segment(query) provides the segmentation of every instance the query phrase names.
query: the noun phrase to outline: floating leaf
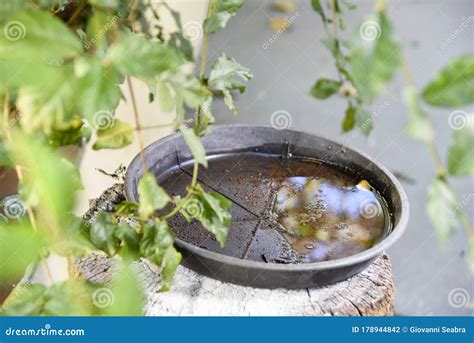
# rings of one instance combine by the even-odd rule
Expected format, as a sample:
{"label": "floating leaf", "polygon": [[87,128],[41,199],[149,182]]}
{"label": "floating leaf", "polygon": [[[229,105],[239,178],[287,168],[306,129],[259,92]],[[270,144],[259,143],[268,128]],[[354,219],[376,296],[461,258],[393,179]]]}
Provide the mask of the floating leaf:
{"label": "floating leaf", "polygon": [[203,146],[199,138],[192,129],[188,128],[181,124],[180,130],[186,143],[190,150],[195,160],[200,164],[207,168],[207,161],[205,151]]}
{"label": "floating leaf", "polygon": [[354,82],[359,94],[366,100],[371,101],[384,89],[386,85],[393,77],[400,64],[400,46],[393,36],[392,26],[385,12],[378,12],[376,17],[370,17],[361,25],[356,35],[351,42],[350,46],[351,54],[350,65]]}
{"label": "floating leaf", "polygon": [[425,88],[422,95],[425,102],[433,106],[442,107],[458,107],[469,104],[474,103],[474,55],[464,55],[454,59],[436,75],[435,79]]}
{"label": "floating leaf", "polygon": [[454,194],[443,179],[439,178],[435,178],[428,189],[427,211],[432,223],[436,229],[439,237],[441,241],[446,241],[459,225],[457,202]]}
{"label": "floating leaf", "polygon": [[133,142],[133,128],[127,123],[117,119],[115,119],[110,127],[98,130],[97,133],[97,139],[93,146],[93,150],[108,149],[118,149],[127,146]]}
{"label": "floating leaf", "polygon": [[473,151],[474,145],[474,122],[472,119],[463,127],[454,131],[452,138],[452,142],[448,149],[447,160],[447,165],[449,173],[454,176],[465,176],[474,174],[474,155]]}
{"label": "floating leaf", "polygon": [[140,216],[144,219],[148,218],[157,210],[163,209],[168,203],[171,199],[163,188],[158,185],[156,179],[155,174],[148,172],[141,178],[138,184],[139,204],[139,209],[138,209]]}
{"label": "floating leaf", "polygon": [[407,135],[413,138],[421,141],[428,142],[432,141],[434,136],[434,132],[433,127],[431,121],[428,116],[420,107],[419,97],[415,88],[411,86],[405,89],[404,96],[404,100],[407,105],[409,109],[409,121],[405,131]]}
{"label": "floating leaf", "polygon": [[310,94],[314,97],[318,99],[325,99],[331,96],[337,92],[341,86],[341,82],[339,81],[325,78],[321,78],[314,84],[310,92]]}
{"label": "floating leaf", "polygon": [[230,18],[235,15],[238,10],[243,6],[245,0],[216,0],[213,4],[212,13],[210,17],[205,20],[203,26],[204,32],[209,33],[213,33],[218,31],[225,27]]}

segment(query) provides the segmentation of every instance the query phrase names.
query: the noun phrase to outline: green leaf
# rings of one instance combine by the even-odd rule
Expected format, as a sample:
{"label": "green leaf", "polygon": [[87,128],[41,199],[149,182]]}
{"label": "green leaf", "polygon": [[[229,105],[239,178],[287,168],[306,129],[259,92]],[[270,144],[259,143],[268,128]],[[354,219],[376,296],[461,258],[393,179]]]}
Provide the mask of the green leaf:
{"label": "green leaf", "polygon": [[143,229],[144,235],[140,245],[140,250],[141,254],[157,265],[161,266],[162,270],[162,276],[163,284],[162,291],[168,290],[173,278],[174,273],[180,262],[182,257],[180,253],[176,251],[173,245],[173,236],[166,221],[149,220]]}
{"label": "green leaf", "polygon": [[162,276],[163,285],[160,291],[168,291],[172,282],[175,272],[180,263],[182,259],[182,255],[173,246],[169,246],[163,258],[162,267],[162,271],[161,278]]}
{"label": "green leaf", "polygon": [[92,59],[79,58],[75,62],[75,71],[78,82],[77,91],[82,95],[79,101],[79,107],[88,120],[91,126],[96,126],[97,116],[106,111],[112,112],[118,105],[122,94],[118,85],[120,81],[118,72],[112,68],[104,68],[99,62]]}
{"label": "green leaf", "polygon": [[343,132],[347,132],[351,130],[355,127],[356,117],[356,108],[350,105],[347,109],[345,115],[345,117],[342,123],[342,128]]}
{"label": "green leaf", "polygon": [[231,216],[228,210],[231,206],[233,202],[216,192],[205,192],[201,186],[197,184],[195,193],[187,202],[181,212],[184,215],[189,214],[193,208],[192,216],[201,222],[204,227],[209,231],[214,234],[221,246],[224,246],[227,238],[228,228],[231,222]]}
{"label": "green leaf", "polygon": [[73,122],[77,120],[78,108],[77,100],[78,96],[77,92],[78,88],[77,79],[74,73],[72,66],[66,65],[67,66],[57,67],[48,74],[50,79],[42,84],[32,87],[25,85],[21,88],[18,95],[17,106],[22,114],[20,120],[22,128],[28,133],[41,132],[48,135],[54,130],[64,130],[69,128]]}
{"label": "green leaf", "polygon": [[211,16],[204,21],[203,26],[204,32],[209,33],[213,33],[218,31],[224,28],[231,17],[235,15],[238,10],[243,6],[245,0],[215,0],[213,5],[212,12]]}
{"label": "green leaf", "polygon": [[113,256],[117,250],[117,242],[115,236],[116,224],[112,223],[108,215],[104,213],[100,213],[97,217],[95,221],[91,224],[89,233],[91,241],[97,249],[101,250],[108,254],[109,256]]}
{"label": "green leaf", "polygon": [[138,209],[140,216],[144,219],[148,218],[157,210],[163,209],[168,203],[171,199],[164,189],[157,184],[156,178],[153,173],[148,172],[141,178],[138,184],[139,204],[139,209]]}
{"label": "green leaf", "polygon": [[69,221],[69,213],[74,209],[75,201],[75,192],[83,188],[81,181],[79,172],[72,163],[62,157],[54,151],[37,139],[16,132],[15,137],[15,143],[9,146],[10,155],[15,163],[24,167],[24,176],[22,186],[23,192],[22,197],[28,204],[36,206],[37,218],[44,229],[55,236],[61,232],[63,225]]}
{"label": "green leaf", "polygon": [[326,17],[323,8],[322,8],[320,0],[311,0],[311,3],[313,10],[317,12],[321,17],[324,22],[326,21]]}
{"label": "green leaf", "polygon": [[418,94],[414,86],[410,86],[405,89],[404,96],[404,100],[408,107],[410,116],[409,117],[409,121],[407,126],[405,129],[405,133],[409,136],[415,139],[426,142],[431,142],[434,137],[434,130],[431,121],[428,116],[420,107],[420,103]]}
{"label": "green leaf", "polygon": [[454,131],[452,138],[452,142],[448,149],[447,164],[449,174],[455,176],[465,176],[474,174],[474,154],[473,150],[474,146],[474,122],[471,118],[464,126]]}
{"label": "green leaf", "polygon": [[[174,91],[174,96],[170,99],[174,101],[174,106],[176,109],[176,119],[180,121],[184,120],[185,116],[184,103],[189,107],[193,108],[199,105],[205,98],[205,94],[202,85],[196,77],[190,75],[186,75],[181,72],[172,73],[172,74],[167,73],[163,80]],[[162,94],[160,99],[160,94],[158,94],[160,102],[167,94]]]}
{"label": "green leaf", "polygon": [[0,166],[6,167],[10,167],[13,166],[12,162],[5,147],[5,145],[3,141],[0,141]]}
{"label": "green leaf", "polygon": [[139,258],[139,249],[140,237],[136,230],[131,225],[121,220],[118,224],[114,233],[115,238],[119,241],[119,254],[127,259],[138,260]]}
{"label": "green leaf", "polygon": [[158,103],[162,112],[171,112],[174,108],[175,104],[173,96],[171,93],[171,89],[167,83],[157,78],[156,83],[156,94],[158,99]]}
{"label": "green leaf", "polygon": [[77,119],[71,121],[69,127],[59,130],[53,130],[48,136],[48,142],[51,146],[55,147],[59,147],[67,145],[81,145],[89,140],[91,135],[91,129],[85,125],[81,120]]}
{"label": "green leaf", "polygon": [[[99,305],[102,314],[108,316],[139,316],[143,315],[143,308],[145,304],[145,296],[136,271],[130,263],[122,263],[120,267],[117,271],[116,276],[109,288],[105,287],[96,290],[95,297],[93,292],[93,300],[96,299],[95,306]],[[101,294],[106,296],[106,301],[101,303],[99,302]]]}
{"label": "green leaf", "polygon": [[175,71],[178,67],[184,63],[184,59],[180,53],[174,49],[159,42],[152,41],[142,36],[126,32],[122,32],[120,41],[110,47],[106,57],[120,72],[131,75],[150,79],[154,76],[164,71]]}
{"label": "green leaf", "polygon": [[112,26],[111,17],[107,13],[107,12],[98,8],[95,8],[93,14],[88,21],[86,31],[87,33],[83,39],[83,43],[86,50],[91,50],[91,48],[95,48],[95,53],[97,56],[104,57],[107,47],[107,33]]}
{"label": "green leaf", "polygon": [[211,130],[212,124],[216,121],[212,113],[212,104],[213,98],[209,95],[203,102],[200,107],[200,121],[195,124],[194,130],[197,136],[202,136],[208,134]]}
{"label": "green leaf", "polygon": [[369,17],[359,28],[358,32],[351,42],[350,46],[351,54],[351,58],[349,62],[351,68],[355,86],[362,98],[370,102],[385,88],[387,84],[393,77],[401,62],[400,46],[393,36],[392,26],[385,12],[378,12],[376,17]]}
{"label": "green leaf", "polygon": [[325,99],[331,96],[336,93],[339,89],[341,85],[341,82],[339,81],[325,78],[321,78],[314,84],[310,92],[310,94],[314,97],[318,99]]}
{"label": "green leaf", "polygon": [[103,129],[97,130],[97,139],[93,146],[93,150],[108,149],[118,149],[127,146],[133,142],[133,138],[134,132],[132,127],[127,123],[117,119],[115,119],[110,127]]}
{"label": "green leaf", "polygon": [[226,57],[223,53],[212,65],[208,81],[207,82],[210,89],[214,91],[220,91],[223,93],[225,102],[228,107],[235,115],[237,111],[233,103],[231,93],[228,91],[233,90],[239,90],[242,94],[245,90],[245,85],[236,78],[238,77],[245,81],[249,81],[253,76],[249,69],[240,65],[235,59]]}
{"label": "green leaf", "polygon": [[115,9],[120,5],[121,1],[119,0],[89,0],[90,3],[95,6],[112,9]]}
{"label": "green leaf", "polygon": [[11,300],[4,304],[3,308],[6,315],[15,316],[79,316],[92,315],[92,306],[90,298],[85,285],[81,282],[76,280],[71,280],[54,284],[48,287],[40,284],[25,284],[16,289],[14,294],[10,298]]}
{"label": "green leaf", "polygon": [[28,265],[32,263],[34,259],[38,258],[44,243],[40,235],[34,232],[30,226],[24,223],[19,223],[7,225],[0,222],[0,274],[3,280],[13,280],[17,278],[22,277],[25,272]]}
{"label": "green leaf", "polygon": [[433,225],[436,229],[439,237],[441,241],[446,241],[450,236],[460,225],[458,217],[459,216],[456,199],[454,194],[443,179],[439,178],[435,178],[428,189],[428,198],[426,208],[429,216]]}
{"label": "green leaf", "polygon": [[2,35],[0,35],[0,56],[8,53],[17,54],[26,54],[30,58],[39,62],[46,63],[61,61],[62,58],[76,55],[82,51],[82,46],[80,41],[62,21],[56,17],[45,11],[23,11],[10,18],[0,28]]}
{"label": "green leaf", "polygon": [[200,164],[207,168],[207,161],[205,151],[203,146],[199,138],[192,129],[188,128],[183,125],[182,124],[179,128],[182,134],[185,141],[196,161]]}
{"label": "green leaf", "polygon": [[457,57],[450,62],[436,75],[434,80],[430,82],[423,92],[423,97],[424,101],[433,106],[442,107],[458,107],[474,103],[474,54]]}
{"label": "green leaf", "polygon": [[236,79],[238,77],[245,81],[249,81],[253,76],[249,69],[239,64],[235,59],[226,57],[227,55],[223,54],[212,64],[208,82],[209,89],[222,91],[227,90],[234,90],[238,89],[242,94],[245,90],[245,86],[243,83]]}

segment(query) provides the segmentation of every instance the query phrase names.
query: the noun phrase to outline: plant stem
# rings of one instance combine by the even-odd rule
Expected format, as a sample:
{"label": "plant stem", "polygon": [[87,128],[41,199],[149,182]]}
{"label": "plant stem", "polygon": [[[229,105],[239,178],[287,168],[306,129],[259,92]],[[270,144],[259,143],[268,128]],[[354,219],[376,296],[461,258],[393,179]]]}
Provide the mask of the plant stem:
{"label": "plant stem", "polygon": [[127,76],[126,79],[130,94],[132,105],[135,122],[136,129],[137,133],[137,137],[139,145],[142,164],[144,169],[144,173],[145,173],[149,170],[148,169],[144,153],[144,144],[142,135],[141,131],[141,127],[136,103],[136,99],[134,93],[133,87],[129,76]]}
{"label": "plant stem", "polygon": [[[206,31],[203,34],[203,43],[201,55],[201,60],[199,72],[199,79],[201,83],[201,85],[204,81],[207,59],[208,43],[209,35]],[[212,16],[214,7],[214,1],[216,0],[210,0],[209,3],[207,15],[207,19],[208,19]],[[201,112],[201,106],[200,104],[197,108],[196,113],[196,124],[197,128],[200,124]],[[204,27],[203,30],[204,32]]]}
{"label": "plant stem", "polygon": [[[10,129],[9,118],[10,111],[9,102],[9,91],[5,91],[3,107],[3,128],[5,132],[5,136],[10,143],[13,144],[13,140]],[[31,224],[34,231],[38,231],[37,227],[36,220],[33,210],[28,204],[24,207],[26,207]],[[19,182],[22,182],[24,178],[22,169],[20,165],[16,164],[15,169],[17,176]],[[46,260],[44,259],[44,266],[49,282],[53,283],[52,275]]]}
{"label": "plant stem", "polygon": [[[194,162],[192,179],[191,184],[186,195],[174,209],[170,212],[161,218],[161,219],[165,220],[173,216],[179,212],[193,194],[195,188],[197,184],[198,173],[199,169],[199,163],[195,160]],[[201,56],[201,60],[199,72],[199,79],[202,85],[204,79],[207,61],[208,39],[209,34],[204,31],[203,40],[203,44]],[[207,14],[207,18],[211,17],[213,12],[215,0],[210,0]],[[199,126],[200,120],[201,106],[199,105],[196,111],[196,125]]]}
{"label": "plant stem", "polygon": [[[454,198],[460,209],[459,213],[459,217],[460,221],[470,240],[474,240],[474,229],[470,223],[468,218],[465,213],[460,206],[460,202],[456,194],[447,177],[448,173],[440,157],[440,155],[435,145],[433,140],[431,140],[423,143],[427,144],[426,145],[429,153],[435,165],[436,169],[436,173],[439,178],[443,181],[450,191],[454,196]],[[415,88],[413,76],[407,60],[403,57],[402,62],[403,75],[408,86]]]}
{"label": "plant stem", "polygon": [[77,7],[76,8],[69,19],[68,18],[67,24],[70,25],[72,24],[77,17],[83,10],[86,6],[88,1],[86,0],[85,0]]}

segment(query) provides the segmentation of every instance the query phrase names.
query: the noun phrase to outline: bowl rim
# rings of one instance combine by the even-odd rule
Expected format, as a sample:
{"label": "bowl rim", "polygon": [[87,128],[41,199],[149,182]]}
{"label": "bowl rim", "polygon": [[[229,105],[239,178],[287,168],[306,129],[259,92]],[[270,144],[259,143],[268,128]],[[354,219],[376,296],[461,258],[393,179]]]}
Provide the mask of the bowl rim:
{"label": "bowl rim", "polygon": [[[322,135],[316,134],[303,130],[284,129],[284,131],[292,133],[301,133],[319,138],[324,140],[328,143],[342,147],[348,152],[354,153],[375,164],[385,175],[395,187],[395,191],[399,194],[401,204],[398,224],[394,226],[389,234],[370,248],[356,254],[334,260],[296,264],[285,264],[269,263],[251,260],[247,260],[211,251],[187,242],[175,237],[174,239],[177,246],[185,249],[194,254],[221,264],[227,264],[239,268],[245,268],[263,270],[289,272],[299,272],[342,268],[358,264],[377,257],[390,247],[402,236],[406,229],[409,216],[409,207],[408,198],[402,186],[395,176],[382,164],[359,150],[342,144],[329,139]],[[131,189],[133,186],[133,180],[130,171],[141,167],[140,154],[137,154],[130,163],[127,170],[124,182],[125,196],[127,200],[133,200]],[[266,129],[280,131],[268,125],[238,124],[213,124],[213,131],[221,129],[234,129],[243,128]],[[155,141],[146,147],[144,151],[151,150],[155,147],[182,136],[178,131]]]}

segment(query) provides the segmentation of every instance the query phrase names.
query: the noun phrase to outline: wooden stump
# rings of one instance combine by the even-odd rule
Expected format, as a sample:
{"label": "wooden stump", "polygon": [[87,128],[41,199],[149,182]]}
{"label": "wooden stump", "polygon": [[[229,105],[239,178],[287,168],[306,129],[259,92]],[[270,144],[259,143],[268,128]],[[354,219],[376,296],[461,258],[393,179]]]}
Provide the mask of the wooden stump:
{"label": "wooden stump", "polygon": [[[158,267],[144,259],[137,263],[139,274],[148,300],[145,310],[145,315],[158,316],[266,316],[286,315],[295,316],[308,315],[377,316],[392,315],[394,295],[391,267],[388,255],[384,254],[364,271],[342,282],[322,288],[295,290],[281,289],[271,290],[240,286],[215,280],[198,274],[182,266],[177,269],[170,292],[158,292],[161,286],[160,271]],[[94,254],[76,261],[77,273],[92,282],[108,284],[113,276],[115,261],[102,254]],[[123,185],[115,185],[92,203],[91,209],[85,215],[86,220],[93,220],[98,212],[112,208],[113,204],[123,200]]]}

